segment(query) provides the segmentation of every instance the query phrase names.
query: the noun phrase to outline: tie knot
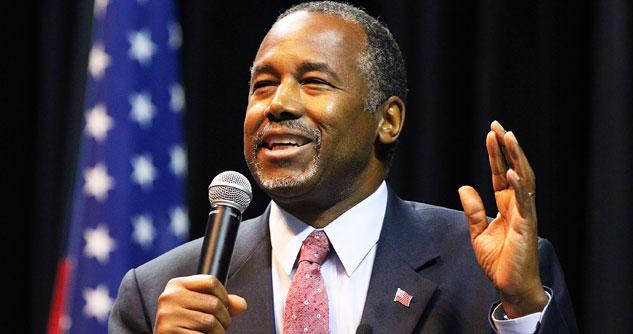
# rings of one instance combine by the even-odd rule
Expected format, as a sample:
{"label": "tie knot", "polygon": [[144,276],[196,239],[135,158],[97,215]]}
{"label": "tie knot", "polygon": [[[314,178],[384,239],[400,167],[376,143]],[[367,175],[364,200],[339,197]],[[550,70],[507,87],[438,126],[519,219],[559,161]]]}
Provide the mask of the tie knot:
{"label": "tie knot", "polygon": [[300,253],[299,262],[303,261],[307,261],[319,264],[320,265],[324,262],[330,251],[330,244],[325,232],[321,231],[314,231],[304,240],[301,249]]}

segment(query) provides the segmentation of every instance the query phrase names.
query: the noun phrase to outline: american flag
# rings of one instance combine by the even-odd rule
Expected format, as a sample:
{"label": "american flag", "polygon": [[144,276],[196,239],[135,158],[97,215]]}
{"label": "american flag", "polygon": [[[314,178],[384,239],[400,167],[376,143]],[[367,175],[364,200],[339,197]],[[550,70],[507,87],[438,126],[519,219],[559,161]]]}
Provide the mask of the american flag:
{"label": "american flag", "polygon": [[95,0],[92,41],[88,64],[85,111],[71,213],[64,256],[60,260],[48,327],[48,333],[106,333],[108,316],[122,278],[129,269],[149,260],[187,240],[189,224],[184,192],[187,164],[186,151],[182,142],[182,122],[185,105],[184,92],[179,80],[181,32],[176,13],[176,4],[170,0],[150,1],[146,0],[128,1]]}
{"label": "american flag", "polygon": [[409,307],[413,296],[408,293],[402,289],[398,288],[394,298],[394,302],[398,302],[403,305],[407,307]]}

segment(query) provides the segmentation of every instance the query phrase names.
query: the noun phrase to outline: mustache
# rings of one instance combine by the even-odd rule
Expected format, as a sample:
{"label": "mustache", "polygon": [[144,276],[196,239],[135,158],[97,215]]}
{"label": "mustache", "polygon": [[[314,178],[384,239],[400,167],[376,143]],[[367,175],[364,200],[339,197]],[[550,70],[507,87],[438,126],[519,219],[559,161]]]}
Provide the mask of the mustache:
{"label": "mustache", "polygon": [[280,127],[294,130],[298,130],[301,134],[315,143],[317,147],[320,147],[321,137],[321,132],[317,129],[312,128],[306,125],[302,121],[294,119],[296,120],[284,120],[266,124],[263,129],[262,129],[256,134],[254,144],[254,150],[262,146],[264,137],[273,127],[278,128]]}

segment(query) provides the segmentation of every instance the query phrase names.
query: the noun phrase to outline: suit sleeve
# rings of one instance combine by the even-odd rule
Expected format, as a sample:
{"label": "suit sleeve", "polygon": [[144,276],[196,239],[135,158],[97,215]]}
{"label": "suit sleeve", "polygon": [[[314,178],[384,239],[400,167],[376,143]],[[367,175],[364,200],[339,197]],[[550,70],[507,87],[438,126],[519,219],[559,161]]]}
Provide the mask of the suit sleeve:
{"label": "suit sleeve", "polygon": [[136,270],[132,269],[126,273],[121,283],[118,294],[109,317],[108,328],[108,333],[152,333],[152,328],[151,321],[148,316],[143,302],[136,275]]}
{"label": "suit sleeve", "polygon": [[537,332],[542,334],[557,333],[578,333],[578,329],[575,318],[570,296],[565,281],[563,272],[553,247],[550,242],[545,239],[539,239],[539,258],[541,277],[544,286],[551,288],[552,296],[550,303],[542,317]]}

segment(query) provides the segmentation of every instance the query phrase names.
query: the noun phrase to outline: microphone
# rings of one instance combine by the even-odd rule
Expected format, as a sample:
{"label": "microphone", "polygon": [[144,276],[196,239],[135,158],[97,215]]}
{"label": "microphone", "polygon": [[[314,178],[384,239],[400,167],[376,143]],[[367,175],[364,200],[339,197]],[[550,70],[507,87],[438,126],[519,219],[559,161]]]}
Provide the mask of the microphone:
{"label": "microphone", "polygon": [[208,194],[211,207],[207,222],[206,230],[198,266],[198,273],[214,275],[224,284],[226,283],[228,269],[242,214],[251,202],[252,196],[251,186],[247,178],[238,172],[226,171],[217,175],[212,181],[208,189]]}

